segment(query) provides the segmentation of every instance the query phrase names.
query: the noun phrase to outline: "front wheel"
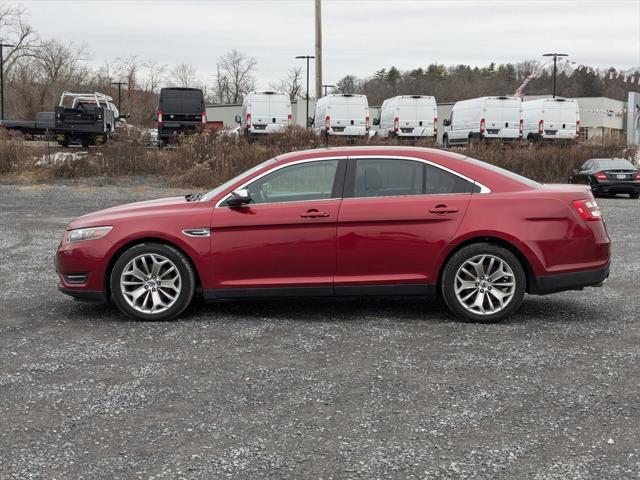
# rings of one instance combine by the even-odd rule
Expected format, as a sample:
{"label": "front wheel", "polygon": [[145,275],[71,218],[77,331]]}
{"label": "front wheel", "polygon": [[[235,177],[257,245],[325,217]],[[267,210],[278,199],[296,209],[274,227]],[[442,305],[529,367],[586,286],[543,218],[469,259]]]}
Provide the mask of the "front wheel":
{"label": "front wheel", "polygon": [[447,136],[445,136],[443,140],[443,144],[444,148],[448,149],[452,148],[451,147],[449,140]]}
{"label": "front wheel", "polygon": [[111,294],[113,300],[122,312],[133,318],[143,320],[169,320],[178,316],[190,303],[194,295],[196,281],[194,271],[189,261],[180,251],[168,245],[157,243],[145,243],[133,246],[122,254],[115,263],[110,279]]}
{"label": "front wheel", "polygon": [[506,249],[490,243],[479,243],[465,246],[453,255],[444,269],[442,280],[442,291],[446,304],[456,316],[467,322],[491,323],[500,321],[514,314],[521,306],[524,296],[526,284],[525,272],[521,263],[513,253]]}

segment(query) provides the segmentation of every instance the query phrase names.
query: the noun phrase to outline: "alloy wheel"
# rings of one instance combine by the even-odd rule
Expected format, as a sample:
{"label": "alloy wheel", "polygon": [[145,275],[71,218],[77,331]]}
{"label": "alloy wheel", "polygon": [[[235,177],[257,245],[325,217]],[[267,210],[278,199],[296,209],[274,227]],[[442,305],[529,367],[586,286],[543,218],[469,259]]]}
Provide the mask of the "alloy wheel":
{"label": "alloy wheel", "polygon": [[516,279],[513,271],[507,262],[494,255],[485,254],[475,256],[464,262],[456,272],[454,288],[456,296],[461,305],[467,310],[478,315],[491,315],[504,310],[513,298],[516,290]]}
{"label": "alloy wheel", "polygon": [[173,306],[178,299],[182,286],[181,276],[175,264],[165,256],[154,253],[149,253],[136,256],[126,264],[120,277],[120,288],[125,301],[136,311],[147,314],[158,314],[164,312]]}

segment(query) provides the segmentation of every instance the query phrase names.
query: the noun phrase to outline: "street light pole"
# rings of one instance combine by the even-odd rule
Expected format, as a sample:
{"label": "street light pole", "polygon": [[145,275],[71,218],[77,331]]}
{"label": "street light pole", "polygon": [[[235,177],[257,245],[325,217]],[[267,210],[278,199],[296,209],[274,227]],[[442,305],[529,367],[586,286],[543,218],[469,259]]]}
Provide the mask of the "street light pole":
{"label": "street light pole", "polygon": [[326,96],[328,92],[328,88],[334,88],[337,86],[328,84],[323,84],[322,86],[324,89],[324,96]]}
{"label": "street light pole", "polygon": [[118,89],[118,108],[119,114],[122,114],[121,109],[121,87],[127,83],[125,82],[111,82],[111,85],[117,85]]}
{"label": "street light pole", "polygon": [[0,119],[4,119],[4,104],[5,106],[4,97],[4,57],[3,53],[5,47],[9,48],[15,46],[13,45],[0,43]]}
{"label": "street light pole", "polygon": [[295,56],[296,59],[306,59],[306,115],[305,124],[307,129],[309,126],[309,120],[308,122],[309,116],[309,65],[310,59],[314,59],[314,56],[307,55]]}
{"label": "street light pole", "polygon": [[543,57],[553,57],[553,98],[557,97],[556,96],[556,83],[557,63],[557,58],[560,57],[565,57],[569,56],[567,54],[559,53],[546,53],[548,54],[543,54]]}

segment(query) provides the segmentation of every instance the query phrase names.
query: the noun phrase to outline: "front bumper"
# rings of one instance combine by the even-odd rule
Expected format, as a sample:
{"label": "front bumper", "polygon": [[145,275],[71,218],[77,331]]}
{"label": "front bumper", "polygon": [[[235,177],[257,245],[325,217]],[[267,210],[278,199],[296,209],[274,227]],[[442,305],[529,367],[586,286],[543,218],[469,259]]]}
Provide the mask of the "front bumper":
{"label": "front bumper", "polygon": [[581,290],[585,287],[600,287],[605,283],[609,275],[609,265],[599,269],[594,269],[568,273],[538,276],[533,278],[533,285],[530,286],[530,293],[534,294],[543,295],[570,290]]}
{"label": "front bumper", "polygon": [[61,292],[79,299],[90,300],[102,300],[106,299],[105,276],[107,261],[107,254],[113,246],[106,238],[100,239],[71,243],[64,241],[60,243],[54,259],[55,267],[59,277],[58,288]]}

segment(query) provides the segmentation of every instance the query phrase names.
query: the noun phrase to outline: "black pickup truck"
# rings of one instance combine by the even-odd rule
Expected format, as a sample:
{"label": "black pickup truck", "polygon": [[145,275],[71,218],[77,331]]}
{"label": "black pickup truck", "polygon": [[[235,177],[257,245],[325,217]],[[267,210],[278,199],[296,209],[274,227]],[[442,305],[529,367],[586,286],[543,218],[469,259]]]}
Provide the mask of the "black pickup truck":
{"label": "black pickup truck", "polygon": [[55,125],[54,129],[58,143],[62,146],[67,146],[72,143],[79,143],[85,147],[105,143],[115,130],[116,122],[120,118],[119,113],[113,102],[112,98],[101,93],[80,93],[64,92],[61,98],[60,103],[55,109]]}
{"label": "black pickup truck", "polygon": [[26,136],[41,136],[51,134],[55,128],[55,112],[38,112],[34,121],[22,120],[0,120],[0,128],[4,128],[8,130],[12,130],[21,132]]}
{"label": "black pickup truck", "polygon": [[158,109],[157,113],[158,131],[158,142],[160,147],[170,143],[175,139],[177,135],[192,133],[202,129],[206,122],[206,112],[204,98],[202,90],[194,88],[162,88],[160,94]]}

